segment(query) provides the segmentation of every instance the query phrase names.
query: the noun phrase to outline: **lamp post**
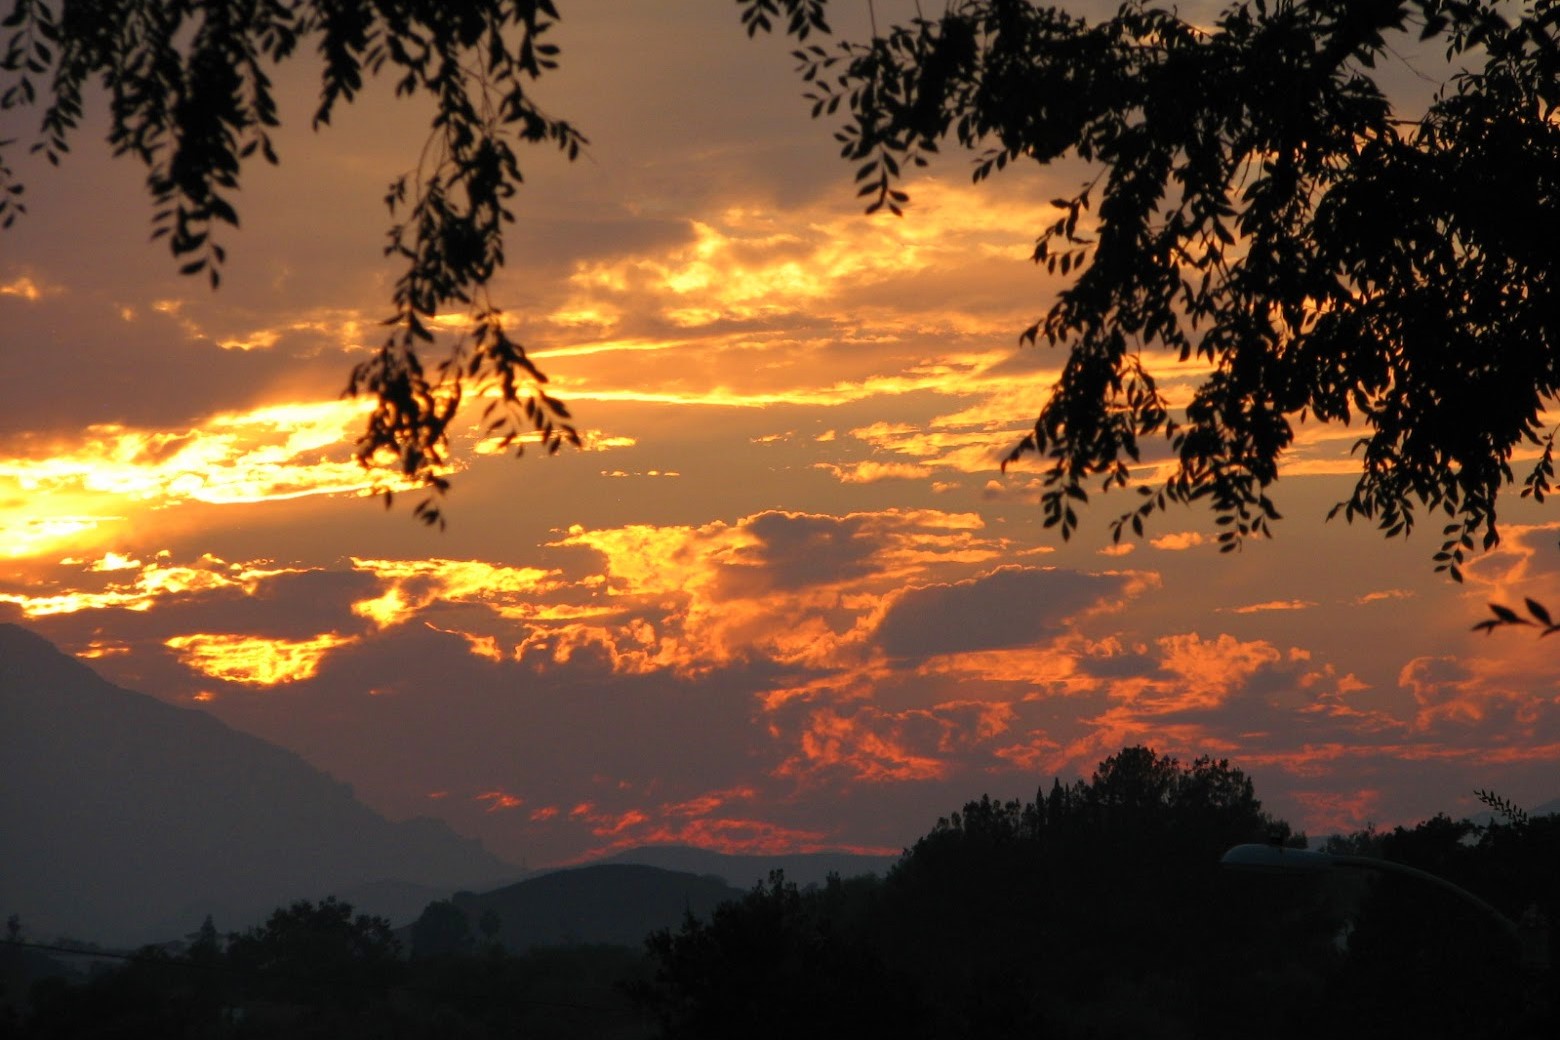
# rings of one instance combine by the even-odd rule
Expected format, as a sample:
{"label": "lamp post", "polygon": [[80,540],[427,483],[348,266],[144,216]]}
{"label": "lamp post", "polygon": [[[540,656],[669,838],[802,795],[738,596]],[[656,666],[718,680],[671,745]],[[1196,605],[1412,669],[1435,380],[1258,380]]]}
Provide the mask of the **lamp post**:
{"label": "lamp post", "polygon": [[1548,968],[1547,933],[1541,920],[1525,918],[1520,926],[1480,897],[1446,879],[1411,866],[1373,857],[1328,853],[1263,844],[1242,844],[1231,848],[1221,857],[1220,864],[1231,869],[1290,874],[1317,873],[1335,869],[1369,870],[1412,877],[1449,892],[1477,907],[1498,924],[1503,932],[1519,945],[1524,968],[1537,972]]}

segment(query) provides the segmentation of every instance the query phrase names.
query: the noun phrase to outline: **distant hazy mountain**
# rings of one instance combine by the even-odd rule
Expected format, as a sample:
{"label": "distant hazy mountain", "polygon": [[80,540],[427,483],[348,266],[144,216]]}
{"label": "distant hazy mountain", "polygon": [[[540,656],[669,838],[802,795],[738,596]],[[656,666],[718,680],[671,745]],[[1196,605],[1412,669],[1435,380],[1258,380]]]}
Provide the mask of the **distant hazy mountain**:
{"label": "distant hazy mountain", "polygon": [[659,845],[628,850],[585,866],[548,871],[491,892],[459,892],[452,901],[465,912],[474,932],[485,910],[496,910],[501,921],[500,940],[514,952],[547,945],[613,944],[638,947],[651,931],[680,925],[687,911],[705,919],[719,903],[740,897],[777,868],[798,885],[822,884],[831,872],[846,877],[885,872],[897,858],[828,853],[763,856],[725,854],[687,846]]}
{"label": "distant hazy mountain", "polygon": [[462,892],[453,897],[456,905],[465,911],[474,928],[488,909],[494,910],[502,920],[498,939],[511,951],[520,952],[535,946],[596,944],[611,944],[638,947],[652,930],[680,925],[687,911],[705,919],[718,904],[745,894],[716,878],[640,865],[609,864],[559,870],[481,894]]}
{"label": "distant hazy mountain", "polygon": [[786,879],[799,885],[822,884],[831,872],[846,878],[867,874],[883,875],[897,860],[898,856],[872,856],[841,853],[822,853],[775,855],[729,855],[703,849],[678,845],[656,845],[628,850],[603,859],[600,863],[626,863],[650,865],[669,870],[716,876],[744,891],[767,879],[772,870],[783,870]]}
{"label": "distant hazy mountain", "polygon": [[351,790],[282,748],[230,729],[211,716],[113,686],[42,638],[14,625],[0,625],[0,915],[19,914],[28,934],[41,939],[64,935],[115,945],[165,939],[193,931],[209,912],[223,931],[248,926],[282,902],[335,894],[359,898],[365,910],[403,914],[437,894],[498,884],[524,873],[434,819],[391,823],[354,799]]}

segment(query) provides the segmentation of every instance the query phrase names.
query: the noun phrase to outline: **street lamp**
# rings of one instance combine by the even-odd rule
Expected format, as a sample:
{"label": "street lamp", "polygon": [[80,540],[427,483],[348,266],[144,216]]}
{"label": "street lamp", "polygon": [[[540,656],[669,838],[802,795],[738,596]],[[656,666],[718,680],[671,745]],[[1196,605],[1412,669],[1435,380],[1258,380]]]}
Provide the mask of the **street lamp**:
{"label": "street lamp", "polygon": [[1518,944],[1525,968],[1537,970],[1547,967],[1547,931],[1536,917],[1531,923],[1524,916],[1524,925],[1520,926],[1483,899],[1444,878],[1404,864],[1372,857],[1329,853],[1264,844],[1242,844],[1231,848],[1221,857],[1220,864],[1228,868],[1261,872],[1298,874],[1323,872],[1334,869],[1370,870],[1409,876],[1447,891],[1478,908],[1499,924],[1502,931]]}

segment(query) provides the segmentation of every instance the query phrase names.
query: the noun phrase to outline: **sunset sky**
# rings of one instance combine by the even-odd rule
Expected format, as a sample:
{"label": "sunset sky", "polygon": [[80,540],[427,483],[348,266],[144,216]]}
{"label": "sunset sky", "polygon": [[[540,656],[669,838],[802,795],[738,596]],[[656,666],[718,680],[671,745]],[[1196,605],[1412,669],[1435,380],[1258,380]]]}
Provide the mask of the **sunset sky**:
{"label": "sunset sky", "polygon": [[[1475,787],[1530,807],[1560,795],[1560,643],[1522,631],[1471,633],[1489,600],[1560,599],[1560,517],[1514,498],[1502,508],[1504,541],[1454,585],[1432,571],[1437,521],[1405,543],[1322,517],[1349,489],[1351,429],[1305,426],[1279,485],[1277,538],[1219,555],[1207,514],[1178,510],[1157,517],[1140,543],[1112,546],[1107,524],[1134,499],[1097,495],[1071,543],[1042,528],[1034,470],[999,471],[998,461],[1031,423],[1062,357],[1016,343],[1062,283],[1027,261],[1053,197],[1080,185],[1083,167],[1012,172],[972,187],[968,157],[951,152],[915,181],[905,217],[865,216],[826,122],[811,121],[785,39],[746,39],[728,0],[672,3],[569,0],[556,35],[564,64],[536,96],[592,140],[582,159],[531,153],[508,262],[491,291],[575,415],[586,445],[551,458],[483,453],[472,415],[442,534],[413,522],[406,495],[387,513],[350,455],[365,404],[339,398],[352,362],[381,340],[395,268],[383,260],[385,183],[415,163],[428,113],[379,84],[317,135],[307,129],[314,90],[306,64],[282,77],[281,166],[248,166],[221,290],[182,277],[151,231],[141,169],[107,155],[101,119],[90,120],[59,171],[23,162],[31,212],[0,238],[0,319],[8,372],[0,398],[0,618],[31,627],[121,684],[200,711],[298,752],[390,817],[436,815],[504,857],[536,867],[658,841],[735,851],[899,850],[970,796],[1030,797],[1054,775],[1070,781],[1125,744],[1228,758],[1253,776],[1268,808],[1313,834],[1476,811]],[[867,7],[849,2],[833,15],[840,35],[860,38]],[[1159,363],[1170,387],[1190,387],[1196,368]],[[909,0],[878,0],[880,19],[912,15]]]}

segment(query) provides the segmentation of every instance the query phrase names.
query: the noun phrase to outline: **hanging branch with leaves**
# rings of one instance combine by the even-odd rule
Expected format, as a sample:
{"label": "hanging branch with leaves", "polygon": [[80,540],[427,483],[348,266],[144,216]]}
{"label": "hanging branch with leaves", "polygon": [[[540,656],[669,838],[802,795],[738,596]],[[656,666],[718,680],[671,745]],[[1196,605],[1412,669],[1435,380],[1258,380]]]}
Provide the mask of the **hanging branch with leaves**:
{"label": "hanging branch with leaves", "polygon": [[[108,92],[111,148],[144,164],[153,205],[153,237],[165,239],[183,274],[202,276],[217,288],[226,254],[220,233],[240,223],[234,200],[244,163],[258,153],[269,164],[279,161],[270,133],[280,124],[270,77],[272,69],[311,43],[324,61],[314,128],[328,124],[339,103],[352,103],[368,74],[392,76],[398,96],[429,96],[436,107],[419,168],[393,182],[385,199],[394,220],[385,254],[404,265],[394,287],[386,341],[351,373],[346,393],[372,396],[376,403],[354,451],[359,461],[381,476],[375,488],[390,501],[392,486],[421,486],[434,491],[414,508],[420,520],[443,524],[438,498],[448,488],[450,427],[467,396],[489,395],[485,434],[510,447],[533,437],[549,452],[579,440],[565,405],[542,390],[547,378],[512,337],[486,287],[504,261],[503,228],[515,218],[509,204],[523,178],[516,149],[524,144],[551,144],[573,160],[587,141],[574,126],[543,112],[532,95],[533,82],[557,65],[558,48],[546,38],[560,15],[549,0],[104,0],[17,0],[0,27],[0,113],[27,110],[45,101],[33,150],[58,165],[82,117],[83,89],[95,79]],[[5,158],[16,139],[0,141],[0,225],[8,226],[24,211],[24,187]],[[423,352],[433,345],[432,320],[456,305],[467,310],[467,323],[446,357],[429,367]]]}
{"label": "hanging branch with leaves", "polygon": [[[1168,504],[1202,503],[1214,511],[1220,548],[1231,551],[1279,517],[1269,493],[1304,420],[1355,426],[1359,479],[1333,513],[1372,520],[1389,537],[1409,534],[1425,513],[1445,515],[1436,567],[1459,581],[1467,553],[1497,543],[1496,502],[1519,450],[1538,449],[1525,492],[1541,499],[1550,488],[1553,435],[1545,415],[1560,393],[1560,303],[1553,246],[1560,236],[1560,7],[1551,0],[1255,0],[1230,5],[1212,24],[1193,24],[1171,6],[1132,0],[1098,23],[1024,0],[955,0],[938,18],[918,17],[860,42],[795,51],[816,115],[843,113],[838,138],[874,208],[903,209],[902,175],[949,142],[971,153],[976,182],[1015,164],[1080,160],[1093,171],[1079,193],[1055,199],[1056,220],[1039,230],[1033,260],[1071,280],[1019,339],[1066,349],[1060,377],[1006,463],[1041,460],[1045,521],[1069,536],[1092,489],[1135,487],[1142,501],[1115,520],[1114,536],[1137,535]],[[1404,118],[1384,89],[1379,69],[1398,59],[1392,42],[1417,36],[1446,48],[1447,81],[1424,112]],[[1167,395],[1160,356],[1200,366],[1189,398]],[[742,0],[747,10],[799,19],[819,11],[817,0]]]}

